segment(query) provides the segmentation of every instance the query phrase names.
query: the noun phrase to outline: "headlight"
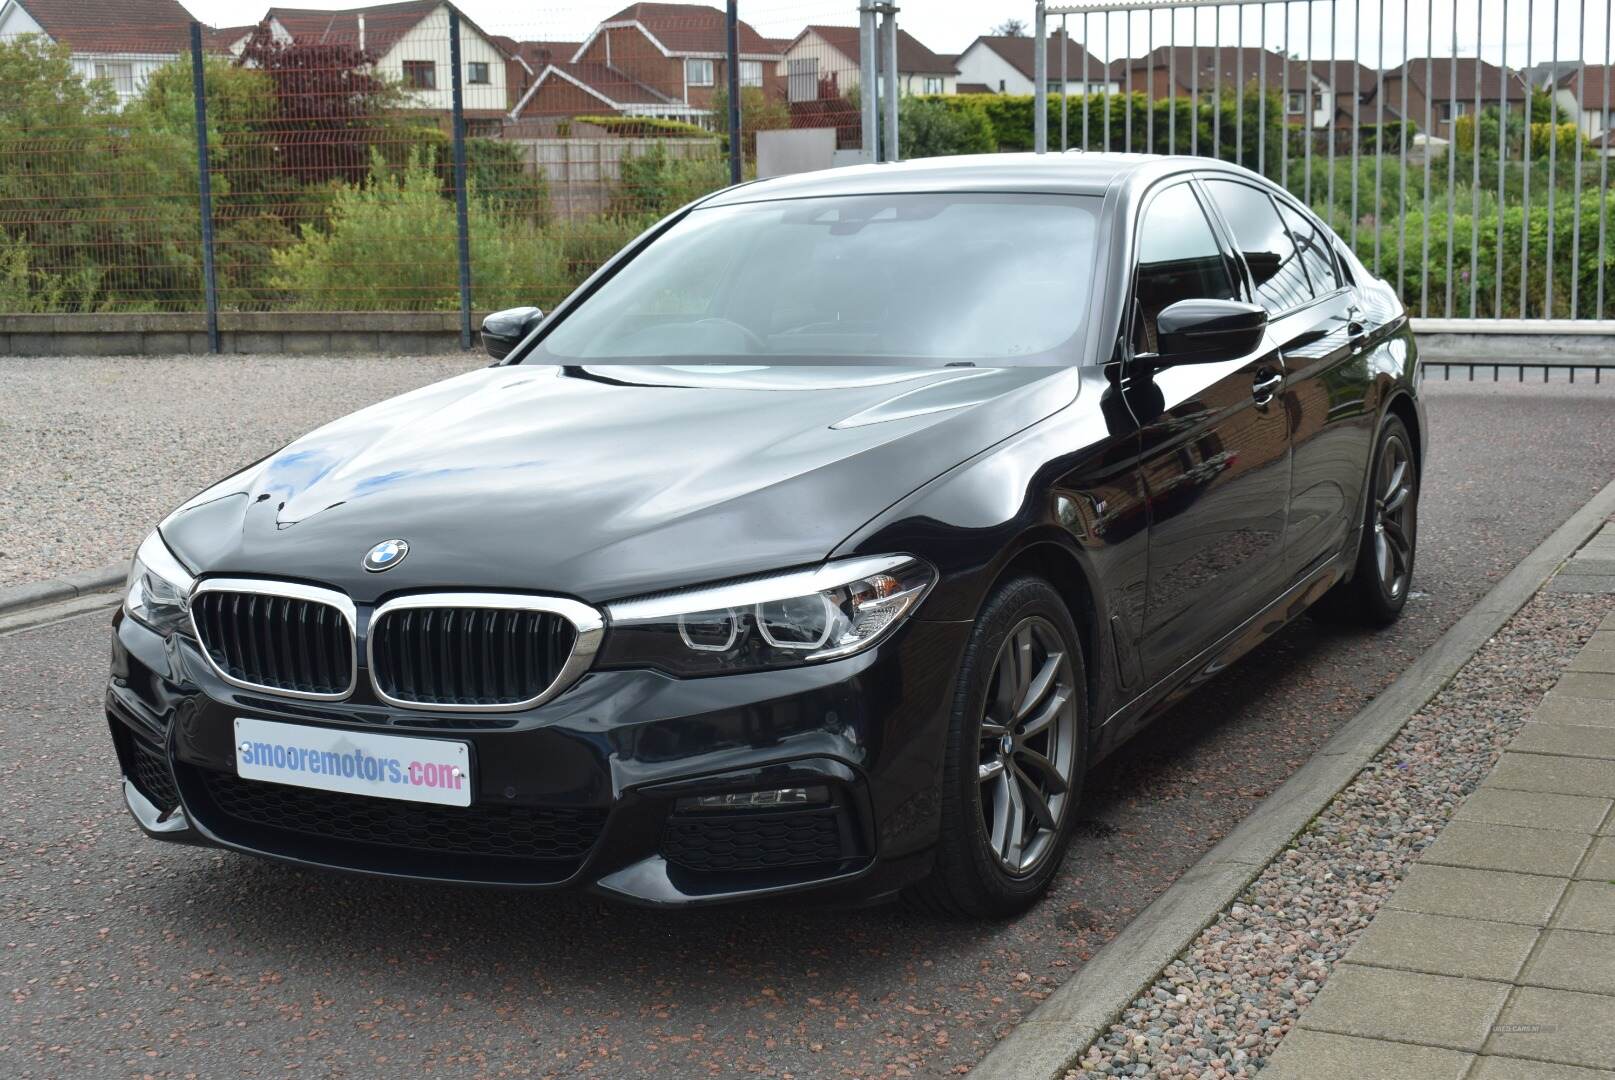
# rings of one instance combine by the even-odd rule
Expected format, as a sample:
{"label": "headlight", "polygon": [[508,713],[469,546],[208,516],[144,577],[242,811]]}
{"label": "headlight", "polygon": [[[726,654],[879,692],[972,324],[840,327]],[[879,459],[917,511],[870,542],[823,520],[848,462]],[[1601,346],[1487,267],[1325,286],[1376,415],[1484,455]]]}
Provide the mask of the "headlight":
{"label": "headlight", "polygon": [[172,554],[158,532],[154,531],[141,543],[132,562],[127,582],[124,608],[129,615],[159,633],[165,635],[188,630],[188,598],[194,579]]}
{"label": "headlight", "polygon": [[607,606],[609,630],[596,667],[652,667],[677,675],[715,674],[789,666],[844,657],[870,647],[893,631],[937,580],[931,565],[910,556],[896,555],[845,560],[812,569],[623,601]]}

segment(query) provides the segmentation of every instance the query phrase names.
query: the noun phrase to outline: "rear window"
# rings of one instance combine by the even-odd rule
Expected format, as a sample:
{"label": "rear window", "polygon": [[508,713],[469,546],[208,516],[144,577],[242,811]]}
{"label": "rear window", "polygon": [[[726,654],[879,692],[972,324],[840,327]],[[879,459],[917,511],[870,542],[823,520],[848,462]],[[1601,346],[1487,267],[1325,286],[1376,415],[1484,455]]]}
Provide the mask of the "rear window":
{"label": "rear window", "polygon": [[1095,272],[1094,240],[1099,199],[1091,197],[988,194],[906,194],[829,197],[696,209],[634,258],[547,334],[536,356],[537,360],[611,362],[816,358],[958,362],[1072,362],[1065,348],[1083,325]]}

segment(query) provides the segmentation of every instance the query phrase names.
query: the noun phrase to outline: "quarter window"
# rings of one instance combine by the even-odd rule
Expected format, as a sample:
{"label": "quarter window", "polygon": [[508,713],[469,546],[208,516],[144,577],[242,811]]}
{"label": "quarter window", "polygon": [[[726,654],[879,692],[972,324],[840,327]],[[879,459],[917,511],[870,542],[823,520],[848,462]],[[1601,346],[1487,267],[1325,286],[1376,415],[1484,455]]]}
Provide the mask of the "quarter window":
{"label": "quarter window", "polygon": [[1308,302],[1313,295],[1296,246],[1286,229],[1270,196],[1255,187],[1234,181],[1208,180],[1205,187],[1227,221],[1254,283],[1257,301],[1271,313],[1284,312]]}
{"label": "quarter window", "polygon": [[1160,312],[1177,301],[1196,298],[1232,299],[1237,296],[1227,263],[1202,208],[1190,184],[1177,184],[1160,193],[1147,207],[1140,222],[1139,258],[1135,286],[1135,317],[1132,342],[1136,352],[1157,352],[1156,322]]}
{"label": "quarter window", "polygon": [[1329,244],[1321,229],[1309,218],[1287,205],[1281,204],[1281,209],[1287,226],[1294,239],[1311,284],[1314,295],[1321,296],[1332,291],[1340,286]]}
{"label": "quarter window", "polygon": [[686,83],[690,86],[712,86],[714,82],[714,65],[712,59],[686,59]]}

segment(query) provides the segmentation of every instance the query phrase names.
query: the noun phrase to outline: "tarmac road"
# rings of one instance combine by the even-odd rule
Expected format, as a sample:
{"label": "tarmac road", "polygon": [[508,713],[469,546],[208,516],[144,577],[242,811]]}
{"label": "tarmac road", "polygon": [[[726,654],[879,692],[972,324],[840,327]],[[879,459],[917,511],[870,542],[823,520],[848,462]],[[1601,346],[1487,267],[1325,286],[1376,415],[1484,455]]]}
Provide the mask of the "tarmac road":
{"label": "tarmac road", "polygon": [[8,1077],[436,1074],[446,1076],[938,1076],[965,1072],[1010,1027],[1162,891],[1555,527],[1610,479],[1615,455],[1615,386],[1428,383],[1433,452],[1424,487],[1414,599],[1400,624],[1381,634],[1345,632],[1303,619],[1204,689],[1091,777],[1080,835],[1053,894],[1025,918],[993,926],[931,921],[897,909],[839,910],[776,906],[691,913],[646,912],[579,898],[416,886],[296,871],[239,856],[147,842],[124,813],[100,707],[107,635],[105,611],[0,637],[0,991],[0,1074]]}

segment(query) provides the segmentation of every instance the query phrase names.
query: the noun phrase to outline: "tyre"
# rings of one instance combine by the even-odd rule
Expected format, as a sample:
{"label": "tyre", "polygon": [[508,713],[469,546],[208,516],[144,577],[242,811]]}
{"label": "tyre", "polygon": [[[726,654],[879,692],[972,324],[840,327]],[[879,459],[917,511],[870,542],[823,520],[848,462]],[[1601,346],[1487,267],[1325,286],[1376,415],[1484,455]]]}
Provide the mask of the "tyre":
{"label": "tyre", "polygon": [[1403,420],[1393,415],[1385,422],[1375,448],[1364,523],[1352,578],[1335,586],[1317,605],[1324,616],[1374,627],[1386,627],[1396,620],[1405,606],[1410,591],[1416,552],[1419,475],[1410,437]]}
{"label": "tyre", "polygon": [[1065,854],[1081,795],[1087,751],[1087,682],[1079,639],[1070,614],[1058,592],[1044,579],[1020,576],[1001,585],[985,603],[967,645],[956,686],[943,771],[941,834],[933,873],[908,891],[909,903],[923,911],[954,916],[1003,917],[1025,910],[1047,889]]}

